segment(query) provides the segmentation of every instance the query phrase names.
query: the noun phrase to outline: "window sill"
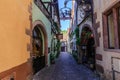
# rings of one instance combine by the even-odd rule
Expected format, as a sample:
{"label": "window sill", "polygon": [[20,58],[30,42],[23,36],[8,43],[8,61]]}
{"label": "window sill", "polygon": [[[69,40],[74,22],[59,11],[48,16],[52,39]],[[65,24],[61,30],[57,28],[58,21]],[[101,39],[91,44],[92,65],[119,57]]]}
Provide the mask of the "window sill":
{"label": "window sill", "polygon": [[115,52],[120,53],[120,49],[106,49],[105,47],[104,51]]}

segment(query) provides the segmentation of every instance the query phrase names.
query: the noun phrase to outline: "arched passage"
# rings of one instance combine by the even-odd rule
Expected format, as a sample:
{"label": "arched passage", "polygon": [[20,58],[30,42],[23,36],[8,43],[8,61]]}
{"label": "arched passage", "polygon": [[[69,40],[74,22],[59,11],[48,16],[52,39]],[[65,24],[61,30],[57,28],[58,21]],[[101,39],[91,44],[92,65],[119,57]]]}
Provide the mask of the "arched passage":
{"label": "arched passage", "polygon": [[86,65],[92,69],[95,70],[95,36],[94,29],[92,28],[88,25],[84,25],[81,29],[81,35],[80,33],[81,42],[80,42],[82,54],[82,63]]}
{"label": "arched passage", "polygon": [[32,60],[33,64],[32,62],[33,66],[33,72],[35,73],[42,69],[43,68],[44,68],[47,63],[48,47],[47,49],[48,45],[47,40],[48,42],[47,38],[47,34],[46,31],[44,27],[45,27],[41,21],[36,21],[33,23],[32,34],[32,55],[31,55],[33,59],[32,58],[33,62]]}

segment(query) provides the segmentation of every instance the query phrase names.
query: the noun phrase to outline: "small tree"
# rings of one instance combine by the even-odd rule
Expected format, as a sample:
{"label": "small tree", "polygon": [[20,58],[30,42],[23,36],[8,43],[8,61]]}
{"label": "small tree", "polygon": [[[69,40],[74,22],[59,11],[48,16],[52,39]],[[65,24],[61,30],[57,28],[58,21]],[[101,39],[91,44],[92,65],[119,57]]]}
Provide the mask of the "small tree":
{"label": "small tree", "polygon": [[76,27],[75,31],[76,39],[76,44],[79,45],[80,45],[80,41],[79,34],[79,27]]}

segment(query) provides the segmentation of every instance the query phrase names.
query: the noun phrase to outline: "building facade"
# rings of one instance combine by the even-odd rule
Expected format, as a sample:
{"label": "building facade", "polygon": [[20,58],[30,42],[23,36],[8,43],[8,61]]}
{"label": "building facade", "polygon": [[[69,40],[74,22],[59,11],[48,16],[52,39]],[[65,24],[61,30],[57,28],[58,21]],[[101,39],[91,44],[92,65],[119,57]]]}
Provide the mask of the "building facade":
{"label": "building facade", "polygon": [[120,44],[119,36],[120,38],[119,29],[119,23],[120,19],[119,21],[120,11],[120,3],[119,5],[120,1],[118,0],[95,0],[93,1],[94,5],[94,25],[96,28],[96,30],[98,34],[98,38],[97,40],[99,45],[96,46],[96,67],[98,71],[99,72],[103,74],[104,76],[105,74],[106,79],[109,80],[119,80],[120,78],[120,73],[119,75],[120,69],[120,55],[119,51],[120,47],[119,42]]}
{"label": "building facade", "polygon": [[70,39],[69,37],[70,41],[70,43],[71,53],[75,51],[76,51],[76,37],[74,33],[75,30],[77,26],[77,22],[76,18],[77,16],[76,15],[77,3],[74,1],[72,1],[72,10],[71,15],[70,28],[69,35]]}
{"label": "building facade", "polygon": [[[35,32],[35,35],[33,31],[33,36],[32,42],[34,46],[35,44],[35,48],[34,47],[33,45],[33,59],[36,59],[32,61],[34,65],[33,65],[35,69],[35,72],[38,71],[46,66],[49,66],[51,61],[51,56],[53,59],[53,55],[54,57],[56,56],[58,52],[56,51],[58,51],[56,47],[55,47],[59,41],[56,36],[58,33],[59,35],[60,30],[59,15],[57,9],[58,11],[58,5],[57,0],[46,0],[48,1],[44,0],[35,0],[33,1],[32,14],[33,14],[32,17],[33,27],[32,25],[33,30],[37,27],[36,32],[38,33],[37,36]],[[39,48],[36,53],[35,51],[37,47],[36,44],[39,45]],[[40,62],[42,63],[40,63],[38,67],[38,64]],[[37,69],[39,70],[36,70]]]}
{"label": "building facade", "polygon": [[32,73],[31,63],[30,58],[30,46],[28,45],[32,44],[30,42],[29,30],[31,29],[31,22],[32,24],[31,18],[31,14],[32,0],[26,0],[28,1],[20,0],[14,0],[10,1],[0,1],[0,10],[1,8],[0,15],[1,18],[0,23],[0,33],[1,31],[0,38],[0,45],[1,43],[0,52],[0,57],[1,55],[0,62],[0,80],[12,80],[10,79],[19,80],[25,80],[30,79],[30,77]]}
{"label": "building facade", "polygon": [[[82,5],[85,3],[77,3],[77,11],[75,6],[73,9],[76,10],[74,11],[74,15],[78,16],[76,17],[78,18],[72,17],[73,18],[71,21],[70,39],[71,41],[75,38],[76,41],[74,42],[79,43],[77,50],[77,58],[78,62],[79,60],[83,63],[87,64],[90,68],[92,68],[100,74],[100,76],[105,78],[108,80],[119,80],[120,74],[119,75],[120,69],[120,65],[119,67],[120,60],[120,56],[119,51],[120,47],[119,42],[120,44],[119,35],[119,19],[120,9],[119,11],[120,5],[120,1],[118,0],[87,0],[86,3],[87,5],[90,1],[91,6],[91,10],[89,13],[84,10]],[[78,29],[77,30],[71,26],[75,25],[74,24],[74,20],[76,20]],[[74,36],[76,34],[72,34],[72,31],[80,35],[78,35]],[[72,41],[71,48],[72,50],[74,46]],[[76,15],[75,12],[76,12],[78,13]],[[76,36],[80,36],[78,37]],[[92,39],[91,37],[92,35]],[[76,39],[78,38],[78,40]],[[91,44],[91,48],[90,46]],[[82,54],[82,58],[81,56]]]}
{"label": "building facade", "polygon": [[[95,46],[96,43],[95,42],[96,40],[95,39],[96,33],[95,35],[95,30],[93,26],[92,15],[92,9],[93,11],[92,6],[93,8],[92,4],[92,0],[88,0],[84,2],[82,2],[82,0],[79,1],[81,2],[75,2],[73,9],[74,11],[74,17],[72,17],[73,19],[71,21],[71,31],[69,31],[73,34],[70,34],[72,44],[71,45],[71,46],[73,50],[73,52],[72,50],[73,54],[75,57],[78,63],[83,63],[90,67],[91,68],[95,69],[95,52],[92,50],[95,48],[92,48],[93,46],[89,48],[88,47],[92,45],[87,42],[91,42],[92,41],[88,41],[92,38],[90,37],[91,33],[94,37],[93,37],[94,39],[92,40]],[[89,5],[89,7],[85,7],[85,9],[83,5],[85,5],[85,6]]]}
{"label": "building facade", "polygon": [[70,29],[72,28],[68,28],[67,31],[67,52],[71,53],[70,45],[71,43],[70,44],[70,39],[69,34],[70,36]]}
{"label": "building facade", "polygon": [[[1,9],[0,13],[1,18],[0,25],[2,26],[0,29],[1,33],[0,44],[1,42],[0,53],[1,53],[0,56],[2,57],[0,60],[0,80],[28,80],[32,79],[32,76],[40,70],[46,66],[50,66],[51,56],[49,55],[54,54],[54,59],[55,59],[57,54],[59,51],[60,50],[56,50],[60,47],[58,45],[56,49],[56,47],[52,47],[58,44],[59,44],[59,40],[57,36],[59,35],[60,29],[58,5],[57,0],[32,0],[24,1],[14,0],[12,1],[0,1],[0,7]],[[53,48],[54,48],[54,52],[52,52]],[[54,44],[54,45],[51,44],[55,43]],[[49,8],[48,6],[49,4]],[[9,10],[8,8],[9,6]]]}
{"label": "building facade", "polygon": [[67,52],[68,51],[67,47],[68,47],[67,43],[68,41],[67,32],[68,31],[64,30],[60,32],[63,34],[63,39],[59,40],[61,41],[61,52]]}
{"label": "building facade", "polygon": [[[78,55],[79,53],[78,57],[79,55],[78,60],[78,62],[82,63],[89,67],[90,69],[95,70],[96,63],[94,62],[96,62],[95,55],[96,54],[95,51],[96,39],[97,33],[96,35],[95,29],[93,25],[93,16],[92,18],[93,12],[93,3],[92,1],[94,0],[89,0],[85,1],[85,3],[78,4],[78,9],[77,14],[78,18],[77,21],[79,29],[79,33],[77,43],[79,43],[78,48]],[[84,8],[83,4],[84,6],[85,4],[86,8]]]}

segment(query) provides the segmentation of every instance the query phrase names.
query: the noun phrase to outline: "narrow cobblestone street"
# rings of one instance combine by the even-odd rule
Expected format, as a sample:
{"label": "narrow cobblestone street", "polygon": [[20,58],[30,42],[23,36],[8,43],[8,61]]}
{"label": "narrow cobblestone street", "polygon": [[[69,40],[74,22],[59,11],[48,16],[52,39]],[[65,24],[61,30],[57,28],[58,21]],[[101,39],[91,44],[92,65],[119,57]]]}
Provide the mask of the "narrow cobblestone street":
{"label": "narrow cobblestone street", "polygon": [[86,67],[80,64],[78,65],[72,56],[73,55],[69,55],[71,54],[65,52],[61,52],[61,53],[58,59],[57,59],[55,64],[50,66],[51,67],[47,67],[43,69],[35,75],[33,80],[99,80],[91,70],[90,70]]}

